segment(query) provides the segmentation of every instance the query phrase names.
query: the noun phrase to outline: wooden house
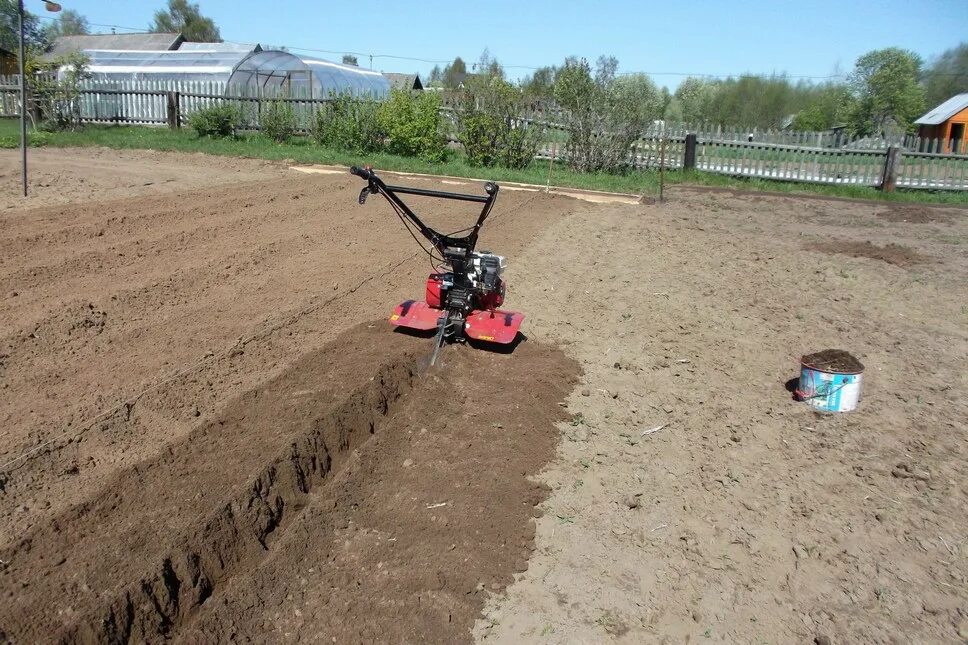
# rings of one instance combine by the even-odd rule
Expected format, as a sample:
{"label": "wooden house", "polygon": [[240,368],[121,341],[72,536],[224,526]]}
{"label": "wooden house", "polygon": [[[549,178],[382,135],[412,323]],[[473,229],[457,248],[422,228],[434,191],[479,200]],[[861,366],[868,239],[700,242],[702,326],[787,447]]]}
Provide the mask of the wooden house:
{"label": "wooden house", "polygon": [[968,127],[968,93],[963,93],[950,98],[915,121],[919,128],[919,136],[923,141],[938,139],[941,143],[938,147],[938,152],[961,154],[968,154],[968,139],[966,131]]}

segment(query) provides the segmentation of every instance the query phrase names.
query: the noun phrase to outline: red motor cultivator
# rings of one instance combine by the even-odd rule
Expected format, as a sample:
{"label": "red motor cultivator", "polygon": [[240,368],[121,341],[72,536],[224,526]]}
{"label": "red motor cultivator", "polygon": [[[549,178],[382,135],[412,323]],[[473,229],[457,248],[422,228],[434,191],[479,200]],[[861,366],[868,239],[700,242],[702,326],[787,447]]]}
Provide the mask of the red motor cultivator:
{"label": "red motor cultivator", "polygon": [[[359,204],[364,205],[368,194],[380,193],[388,202],[419,244],[411,225],[430,242],[432,248],[426,250],[434,262],[434,272],[427,278],[424,301],[408,300],[400,304],[390,317],[390,322],[397,326],[418,330],[437,330],[431,365],[435,362],[438,351],[445,340],[461,342],[466,338],[493,343],[508,344],[514,342],[524,314],[497,309],[503,304],[506,288],[503,278],[505,258],[488,252],[475,251],[478,235],[495,202],[500,187],[490,181],[484,185],[486,196],[481,196],[387,185],[369,168],[352,167],[350,172],[367,181],[367,185],[359,194]],[[473,226],[451,234],[442,234],[426,225],[400,198],[399,194],[405,194],[479,203],[483,204],[482,212]]]}

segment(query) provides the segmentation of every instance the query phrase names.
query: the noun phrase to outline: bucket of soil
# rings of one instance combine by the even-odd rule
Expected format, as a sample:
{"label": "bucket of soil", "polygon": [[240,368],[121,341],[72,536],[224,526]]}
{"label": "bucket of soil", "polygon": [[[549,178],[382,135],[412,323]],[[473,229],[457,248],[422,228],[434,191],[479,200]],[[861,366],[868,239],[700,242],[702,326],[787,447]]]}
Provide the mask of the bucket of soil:
{"label": "bucket of soil", "polygon": [[803,356],[801,360],[801,373],[796,394],[797,398],[820,410],[830,412],[842,412],[854,410],[857,406],[860,396],[864,365],[852,355],[844,350],[830,349]]}

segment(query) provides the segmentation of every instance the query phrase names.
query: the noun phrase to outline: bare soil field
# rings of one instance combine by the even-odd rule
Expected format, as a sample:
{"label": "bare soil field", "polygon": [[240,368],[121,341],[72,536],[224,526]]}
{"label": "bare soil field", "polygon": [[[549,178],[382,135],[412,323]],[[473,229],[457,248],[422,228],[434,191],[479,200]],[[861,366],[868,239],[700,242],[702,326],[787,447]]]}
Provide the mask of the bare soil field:
{"label": "bare soil field", "polygon": [[[958,642],[968,637],[967,465],[968,229],[965,211],[676,189],[663,205],[598,204],[523,191],[503,192],[480,245],[510,257],[508,306],[526,312],[525,340],[508,355],[448,346],[440,368],[425,369],[429,340],[392,332],[384,319],[397,301],[420,294],[429,263],[382,201],[356,206],[359,181],[349,176],[304,175],[258,161],[96,151],[44,151],[32,156],[41,181],[26,208],[13,189],[0,199],[0,642],[185,641],[604,642]],[[817,415],[787,391],[801,355],[829,348],[847,349],[866,365],[863,400],[857,412]],[[472,211],[414,199],[431,224],[458,229]],[[0,168],[8,185],[17,156],[3,153]],[[480,185],[450,183],[445,188],[476,193]]]}

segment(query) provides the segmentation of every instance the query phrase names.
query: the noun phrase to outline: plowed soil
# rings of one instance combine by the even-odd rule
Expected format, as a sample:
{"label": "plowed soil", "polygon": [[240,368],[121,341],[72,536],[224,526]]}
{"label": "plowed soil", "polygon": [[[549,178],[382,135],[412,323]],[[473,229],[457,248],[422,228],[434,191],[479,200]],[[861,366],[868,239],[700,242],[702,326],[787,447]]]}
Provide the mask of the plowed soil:
{"label": "plowed soil", "polygon": [[[33,155],[38,181],[26,206],[11,188],[0,199],[0,642],[285,642],[696,642],[958,642],[968,639],[968,426],[968,309],[968,222],[965,211],[676,189],[660,204],[596,204],[541,193],[504,190],[480,244],[509,257],[509,307],[525,312],[526,341],[504,355],[464,346],[445,347],[442,366],[426,370],[429,339],[392,332],[384,320],[395,303],[419,295],[430,264],[382,201],[356,205],[360,182],[346,175],[302,175],[264,162],[154,153],[50,150]],[[861,406],[847,415],[820,415],[794,399],[784,385],[799,374],[801,357],[828,348],[847,350],[865,366]],[[422,215],[445,231],[465,227],[474,210],[414,198]],[[396,183],[480,193],[480,183],[393,177]],[[15,181],[16,155],[2,154],[0,172]],[[891,256],[841,251],[874,248]]]}

